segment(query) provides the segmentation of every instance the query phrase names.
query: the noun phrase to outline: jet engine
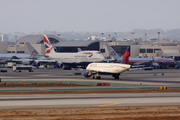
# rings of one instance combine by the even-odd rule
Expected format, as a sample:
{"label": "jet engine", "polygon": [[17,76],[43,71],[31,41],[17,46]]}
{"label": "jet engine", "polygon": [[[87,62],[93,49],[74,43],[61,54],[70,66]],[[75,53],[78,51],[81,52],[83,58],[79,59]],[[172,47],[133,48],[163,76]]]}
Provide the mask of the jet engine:
{"label": "jet engine", "polygon": [[90,72],[85,72],[84,75],[87,79],[88,78],[92,76],[92,73]]}
{"label": "jet engine", "polygon": [[23,60],[22,63],[24,65],[30,65],[30,61],[26,60]]}
{"label": "jet engine", "polygon": [[57,62],[59,63],[56,63],[55,67],[58,68],[62,68],[65,69],[70,67],[66,64],[62,63]]}
{"label": "jet engine", "polygon": [[33,65],[34,66],[38,68],[40,65],[40,63],[38,62],[34,62]]}
{"label": "jet engine", "polygon": [[56,68],[62,68],[63,66],[63,64],[61,63],[57,63],[56,66]]}
{"label": "jet engine", "polygon": [[152,65],[156,67],[160,65],[157,63],[152,63]]}

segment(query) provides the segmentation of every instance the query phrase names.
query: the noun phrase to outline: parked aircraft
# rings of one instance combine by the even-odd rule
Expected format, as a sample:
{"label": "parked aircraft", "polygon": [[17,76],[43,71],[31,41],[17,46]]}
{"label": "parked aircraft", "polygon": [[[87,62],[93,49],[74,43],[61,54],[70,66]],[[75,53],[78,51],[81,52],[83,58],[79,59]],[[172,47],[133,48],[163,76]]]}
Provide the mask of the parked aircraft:
{"label": "parked aircraft", "polygon": [[95,62],[103,62],[105,59],[103,55],[98,51],[80,51],[76,53],[59,53],[55,52],[53,48],[46,35],[43,35],[44,42],[45,46],[45,51],[44,56],[49,59],[51,60],[55,60],[58,61],[59,65],[59,66],[64,67],[74,67],[78,66],[85,67],[90,63]]}
{"label": "parked aircraft", "polygon": [[112,75],[115,79],[119,79],[120,74],[125,71],[131,68],[131,65],[128,64],[130,52],[129,49],[130,51],[129,47],[126,51],[125,55],[124,53],[123,64],[119,63],[91,63],[87,66],[86,70],[88,71],[84,73],[84,76],[88,78],[89,77],[93,76],[94,79],[95,77],[96,75],[96,79],[101,79],[100,75],[102,74],[105,75]]}
{"label": "parked aircraft", "polygon": [[[163,66],[171,65],[175,65],[175,61],[173,59],[169,58],[131,58],[130,56],[129,60],[129,64],[133,66],[148,66],[159,67],[160,65]],[[123,58],[120,58],[118,54],[117,54],[113,48],[107,45],[107,46],[109,53],[110,56],[115,59],[116,62],[121,62]]]}
{"label": "parked aircraft", "polygon": [[49,60],[42,55],[40,55],[30,43],[26,43],[29,50],[30,54],[0,54],[0,64],[6,64],[10,62],[12,62],[18,64],[28,65],[32,65],[36,67],[39,67],[40,65],[39,61],[37,60],[41,60],[41,63],[47,62],[45,63],[51,62],[53,61],[47,61]]}
{"label": "parked aircraft", "polygon": [[30,43],[26,43],[29,51],[31,54],[31,55],[35,54],[37,54],[35,55],[39,57],[35,59],[34,60],[32,65],[38,68],[40,65],[44,65],[47,69],[47,65],[53,65],[58,68],[61,67],[57,65],[60,64],[55,60],[50,60],[44,57],[44,55],[40,55],[37,51]]}
{"label": "parked aircraft", "polygon": [[34,58],[38,58],[39,57],[35,55],[38,55],[35,53],[33,54],[0,54],[0,64],[7,64],[9,62],[13,62],[17,64],[24,64],[24,65],[28,64],[28,65],[32,63]]}

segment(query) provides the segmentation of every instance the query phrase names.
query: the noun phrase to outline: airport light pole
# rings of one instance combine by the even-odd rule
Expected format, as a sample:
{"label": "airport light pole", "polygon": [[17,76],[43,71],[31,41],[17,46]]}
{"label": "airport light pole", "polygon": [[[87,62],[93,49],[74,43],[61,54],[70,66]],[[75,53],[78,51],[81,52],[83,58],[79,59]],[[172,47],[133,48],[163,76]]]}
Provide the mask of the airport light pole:
{"label": "airport light pole", "polygon": [[103,53],[103,37],[104,33],[101,33],[102,37],[101,39],[102,45],[101,53]]}
{"label": "airport light pole", "polygon": [[160,36],[160,32],[156,32],[158,33],[158,58],[159,56],[159,44]]}
{"label": "airport light pole", "polygon": [[146,35],[148,34],[145,34],[145,45],[146,43]]}
{"label": "airport light pole", "polygon": [[116,35],[117,33],[115,31],[115,33],[116,45],[117,47],[117,42]]}
{"label": "airport light pole", "polygon": [[132,39],[134,43],[134,36],[135,32],[131,32],[132,36]]}
{"label": "airport light pole", "polygon": [[15,44],[17,41],[17,35],[15,35]]}
{"label": "airport light pole", "polygon": [[97,35],[95,35],[96,38],[95,39],[97,40]]}
{"label": "airport light pole", "polygon": [[109,39],[110,41],[110,36],[111,36],[109,33]]}

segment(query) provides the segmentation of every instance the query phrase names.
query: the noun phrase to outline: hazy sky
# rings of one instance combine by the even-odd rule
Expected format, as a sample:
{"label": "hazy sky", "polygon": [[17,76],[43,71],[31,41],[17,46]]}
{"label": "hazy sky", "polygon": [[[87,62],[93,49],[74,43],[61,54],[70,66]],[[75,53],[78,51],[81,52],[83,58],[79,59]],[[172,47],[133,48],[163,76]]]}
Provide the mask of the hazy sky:
{"label": "hazy sky", "polygon": [[29,33],[33,32],[37,32],[46,30],[64,32],[69,31],[82,32],[80,31],[93,32],[111,32],[116,31],[120,32],[131,31],[134,29],[153,29],[160,28],[164,30],[180,28],[180,0],[0,0],[0,33],[20,32]]}

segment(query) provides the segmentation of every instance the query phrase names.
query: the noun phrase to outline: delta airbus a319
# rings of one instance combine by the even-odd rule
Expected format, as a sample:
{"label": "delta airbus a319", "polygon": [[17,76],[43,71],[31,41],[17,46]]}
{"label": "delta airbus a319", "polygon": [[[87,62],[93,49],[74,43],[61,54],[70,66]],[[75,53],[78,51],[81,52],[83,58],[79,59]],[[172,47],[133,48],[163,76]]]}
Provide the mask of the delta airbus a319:
{"label": "delta airbus a319", "polygon": [[87,78],[92,76],[92,77],[97,79],[101,79],[101,76],[99,75],[112,75],[112,77],[116,78],[114,79],[119,79],[120,74],[125,71],[131,68],[131,64],[130,66],[129,64],[130,48],[127,48],[125,55],[124,53],[124,58],[122,62],[123,63],[91,63],[87,66],[86,70],[88,71],[84,73],[84,76]]}

